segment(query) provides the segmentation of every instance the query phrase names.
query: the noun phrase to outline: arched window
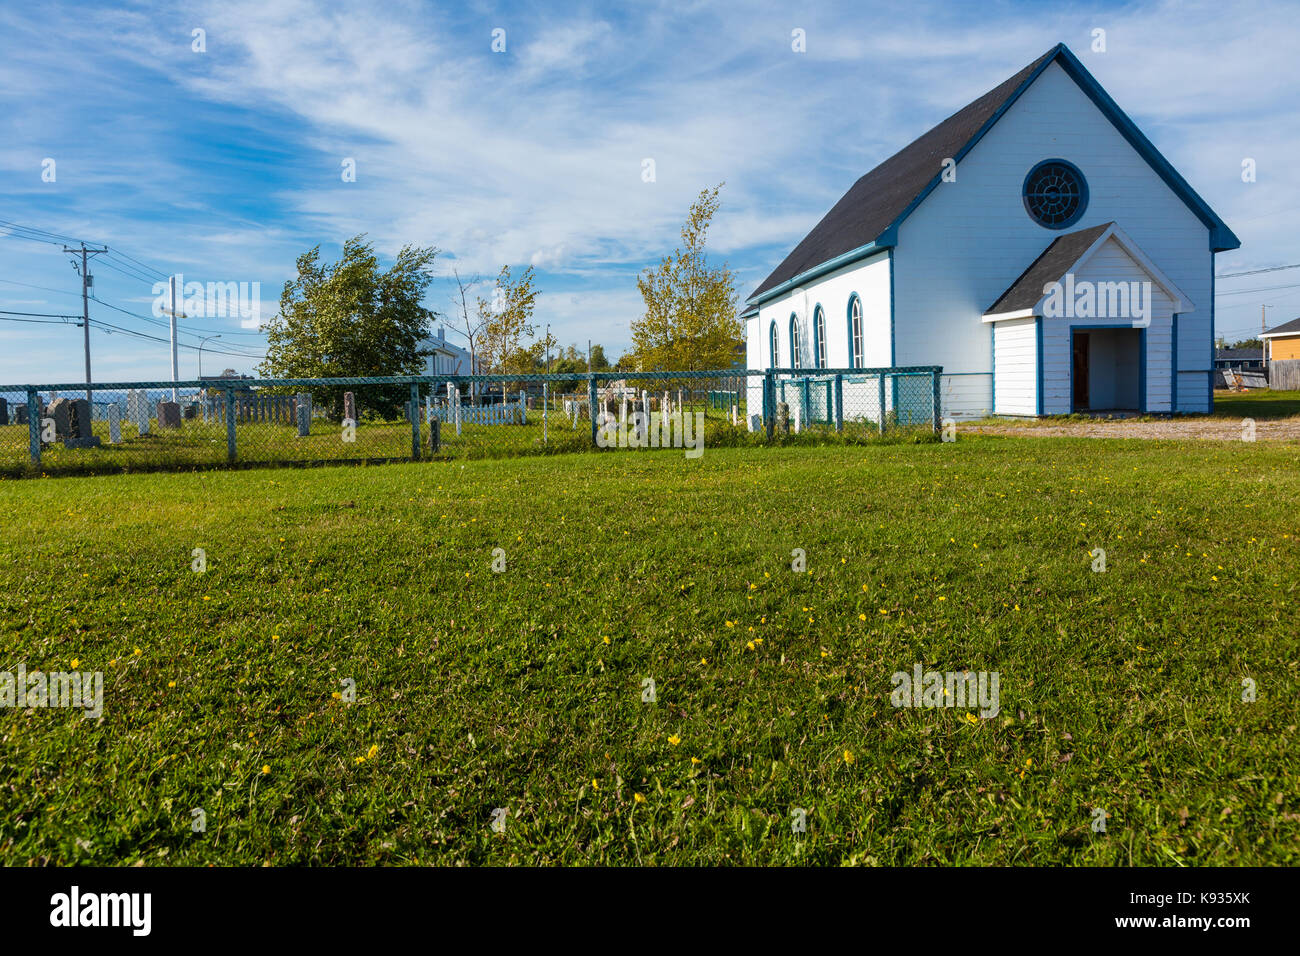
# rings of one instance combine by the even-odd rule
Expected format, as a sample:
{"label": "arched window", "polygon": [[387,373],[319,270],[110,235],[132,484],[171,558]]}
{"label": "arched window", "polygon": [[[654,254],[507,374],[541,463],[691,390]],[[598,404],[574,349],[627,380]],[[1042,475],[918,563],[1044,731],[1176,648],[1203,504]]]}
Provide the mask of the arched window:
{"label": "arched window", "polygon": [[855,293],[850,296],[849,315],[850,349],[850,368],[865,368],[865,355],[862,310],[860,298]]}
{"label": "arched window", "polygon": [[825,320],[824,313],[820,305],[817,305],[814,312],[814,327],[813,331],[814,339],[813,347],[814,355],[814,364],[816,368],[827,368],[827,354]]}
{"label": "arched window", "polygon": [[790,320],[791,364],[791,369],[799,369],[801,366],[801,348],[798,319],[796,315],[792,313]]}
{"label": "arched window", "polygon": [[774,321],[770,323],[770,352],[771,358],[770,367],[774,369],[779,367],[778,329]]}

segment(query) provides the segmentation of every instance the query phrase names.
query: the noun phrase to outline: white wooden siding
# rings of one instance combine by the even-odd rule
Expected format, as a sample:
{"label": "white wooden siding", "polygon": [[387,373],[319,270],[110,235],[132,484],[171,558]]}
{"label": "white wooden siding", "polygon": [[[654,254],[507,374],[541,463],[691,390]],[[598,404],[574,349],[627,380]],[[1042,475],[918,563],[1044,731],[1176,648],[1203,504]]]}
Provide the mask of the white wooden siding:
{"label": "white wooden siding", "polygon": [[[1045,158],[1064,158],[1079,167],[1088,182],[1090,197],[1085,215],[1069,229],[1081,229],[1113,220],[1191,299],[1194,309],[1179,320],[1179,411],[1208,411],[1208,377],[1211,368],[1210,291],[1213,257],[1208,248],[1208,229],[1120,134],[1059,66],[1053,63],[957,166],[955,182],[939,184],[901,226],[894,262],[896,358],[898,364],[940,364],[946,372],[992,372],[992,355],[982,314],[1060,233],[1038,226],[1023,209],[1022,182],[1031,167]],[[1153,410],[1168,407],[1170,342],[1167,317],[1147,331],[1149,405]],[[1069,408],[1068,331],[1045,363],[1045,375],[1053,390],[1047,412]],[[991,402],[988,397],[965,410],[976,415]],[[1154,376],[1150,370],[1162,362],[1167,369]],[[999,391],[1004,369],[996,369]],[[945,414],[962,410],[945,407]]]}

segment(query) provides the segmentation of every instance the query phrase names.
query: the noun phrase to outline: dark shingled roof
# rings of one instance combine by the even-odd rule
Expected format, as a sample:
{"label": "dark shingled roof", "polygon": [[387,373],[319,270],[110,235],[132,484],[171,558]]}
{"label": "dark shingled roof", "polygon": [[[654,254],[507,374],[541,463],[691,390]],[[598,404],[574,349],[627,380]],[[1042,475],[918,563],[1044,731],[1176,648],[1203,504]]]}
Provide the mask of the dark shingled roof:
{"label": "dark shingled roof", "polygon": [[955,158],[1026,80],[1046,60],[1054,56],[1059,48],[1052,49],[998,86],[980,97],[862,176],[753,293],[750,299],[816,266],[876,240],[942,171],[943,159]]}
{"label": "dark shingled roof", "polygon": [[1273,328],[1268,330],[1267,334],[1286,333],[1300,333],[1300,318],[1296,318]]}
{"label": "dark shingled roof", "polygon": [[1058,236],[984,314],[986,315],[1019,311],[1031,308],[1043,297],[1045,285],[1060,281],[1083,254],[1114,222],[1107,223]]}
{"label": "dark shingled roof", "polygon": [[1226,348],[1216,350],[1215,357],[1216,361],[1237,361],[1244,360],[1263,361],[1263,350],[1256,348]]}

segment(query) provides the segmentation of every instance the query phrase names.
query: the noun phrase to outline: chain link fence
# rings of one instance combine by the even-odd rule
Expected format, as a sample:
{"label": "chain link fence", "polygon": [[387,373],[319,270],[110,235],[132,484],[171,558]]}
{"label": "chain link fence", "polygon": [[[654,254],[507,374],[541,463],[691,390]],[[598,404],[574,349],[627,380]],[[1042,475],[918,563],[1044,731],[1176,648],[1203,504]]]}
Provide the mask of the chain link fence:
{"label": "chain link fence", "polygon": [[286,379],[0,386],[0,474],[19,475],[201,468],[263,464],[310,464],[494,457],[592,450],[679,449],[692,458],[710,446],[932,439],[940,431],[940,367],[827,370],[730,370],[617,373]]}

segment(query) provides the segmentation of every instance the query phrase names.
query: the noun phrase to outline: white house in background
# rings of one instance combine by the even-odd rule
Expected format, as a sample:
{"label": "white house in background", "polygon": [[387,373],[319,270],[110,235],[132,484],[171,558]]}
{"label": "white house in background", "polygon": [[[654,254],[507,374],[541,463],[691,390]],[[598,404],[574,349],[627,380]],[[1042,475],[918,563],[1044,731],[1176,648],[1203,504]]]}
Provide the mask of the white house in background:
{"label": "white house in background", "polygon": [[[439,326],[436,335],[432,335],[421,341],[421,350],[426,352],[424,374],[429,375],[452,374],[462,375],[481,374],[482,360],[476,357],[472,362],[469,350],[453,344],[447,340],[445,326]],[[478,366],[478,372],[473,366]]]}
{"label": "white house in background", "polygon": [[[942,415],[960,418],[989,414],[1029,416],[1089,411],[1208,412],[1214,399],[1214,254],[1239,247],[1239,240],[1127,117],[1066,47],[1060,44],[863,176],[750,296],[745,308],[748,367],[816,377],[819,369],[940,365]],[[930,389],[888,390],[885,409],[929,419]],[[858,402],[874,407],[872,379],[844,384],[846,417]],[[761,405],[761,385],[754,379],[749,398],[753,409]]]}

